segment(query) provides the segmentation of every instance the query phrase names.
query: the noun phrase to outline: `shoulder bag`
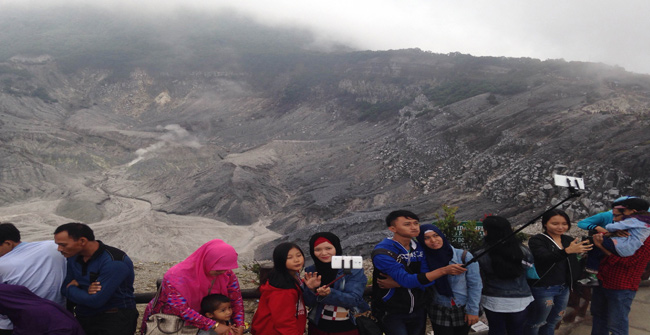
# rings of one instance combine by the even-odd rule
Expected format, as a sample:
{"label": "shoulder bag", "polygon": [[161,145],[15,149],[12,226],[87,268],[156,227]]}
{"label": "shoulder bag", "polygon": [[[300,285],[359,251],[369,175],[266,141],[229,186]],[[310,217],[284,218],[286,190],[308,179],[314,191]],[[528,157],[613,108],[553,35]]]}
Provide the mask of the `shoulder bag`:
{"label": "shoulder bag", "polygon": [[[185,325],[185,320],[178,316],[173,314],[157,313],[150,316],[146,322],[147,328],[145,335],[196,335],[200,329],[194,326],[189,325]],[[156,306],[162,289],[162,284],[155,295],[153,306]],[[209,289],[208,295],[211,290],[215,280],[213,280]]]}

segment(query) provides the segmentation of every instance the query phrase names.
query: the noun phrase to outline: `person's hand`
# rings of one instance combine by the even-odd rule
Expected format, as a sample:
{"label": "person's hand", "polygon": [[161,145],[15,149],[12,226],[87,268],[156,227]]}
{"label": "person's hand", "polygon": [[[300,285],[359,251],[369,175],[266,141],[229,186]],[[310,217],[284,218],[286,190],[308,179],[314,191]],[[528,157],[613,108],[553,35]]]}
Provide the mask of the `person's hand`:
{"label": "person's hand", "polygon": [[215,325],[214,329],[215,331],[218,335],[233,335],[235,334],[232,326],[229,326],[219,322]]}
{"label": "person's hand", "polygon": [[606,229],[603,227],[597,226],[594,230],[599,233],[608,233],[607,229]]}
{"label": "person's hand", "polygon": [[305,283],[306,286],[310,289],[314,289],[321,285],[321,276],[319,275],[315,272],[306,272],[303,279]]}
{"label": "person's hand", "polygon": [[628,231],[624,230],[617,230],[619,231],[612,232],[611,231],[610,236],[617,237],[626,237],[630,236],[630,233]]}
{"label": "person's hand", "polygon": [[593,237],[594,245],[595,245],[600,248],[602,248],[602,244],[604,239],[604,236],[601,234],[594,234]]}
{"label": "person's hand", "polygon": [[246,326],[241,326],[237,327],[233,325],[232,328],[231,326],[234,335],[242,335],[244,333],[245,327]]}
{"label": "person's hand", "polygon": [[79,285],[77,281],[73,279],[71,282],[66,285],[66,289],[67,288],[71,286],[76,286],[78,287]]}
{"label": "person's hand", "polygon": [[400,287],[400,285],[393,279],[391,277],[387,275],[382,275],[386,277],[384,278],[379,277],[377,280],[377,283],[380,288],[384,289],[388,289]]}
{"label": "person's hand", "polygon": [[589,240],[581,241],[577,240],[579,239],[574,239],[570,244],[569,246],[565,248],[565,252],[568,254],[573,254],[582,253],[590,250],[593,249],[593,244],[589,244]]}
{"label": "person's hand", "polygon": [[444,267],[443,270],[446,275],[458,275],[463,273],[467,271],[467,269],[460,264],[451,264]]}
{"label": "person's hand", "polygon": [[99,281],[92,282],[88,289],[88,294],[93,295],[91,294],[95,294],[100,291],[101,291],[101,287],[102,288]]}
{"label": "person's hand", "polygon": [[465,314],[465,315],[464,319],[467,324],[471,326],[479,321],[479,319],[478,315],[473,315]]}
{"label": "person's hand", "polygon": [[319,296],[324,297],[330,294],[331,292],[331,291],[330,287],[326,286],[322,286],[318,288],[317,289],[316,291]]}

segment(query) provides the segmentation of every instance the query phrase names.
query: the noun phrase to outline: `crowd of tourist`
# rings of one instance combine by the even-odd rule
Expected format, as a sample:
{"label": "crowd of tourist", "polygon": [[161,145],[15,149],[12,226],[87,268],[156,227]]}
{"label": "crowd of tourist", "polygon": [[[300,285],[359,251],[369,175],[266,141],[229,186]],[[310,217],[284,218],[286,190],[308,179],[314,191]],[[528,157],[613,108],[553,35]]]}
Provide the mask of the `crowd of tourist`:
{"label": "crowd of tourist", "polygon": [[[313,263],[305,268],[305,254],[299,244],[288,242],[277,245],[273,252],[273,268],[260,283],[260,300],[248,330],[246,326],[243,300],[238,279],[233,270],[238,267],[237,251],[219,238],[209,241],[165,273],[156,296],[146,307],[139,330],[141,334],[150,334],[164,322],[179,320],[186,327],[195,327],[195,334],[211,334],[302,335],[359,335],[360,317],[371,314],[386,335],[423,335],[429,320],[435,335],[466,335],[484,312],[491,335],[553,334],[565,312],[570,293],[576,285],[593,286],[591,310],[593,317],[592,335],[628,334],[628,315],[643,272],[650,259],[650,218],[648,201],[635,197],[621,197],[614,202],[611,210],[579,221],[578,227],[594,233],[590,239],[577,239],[568,235],[572,220],[561,210],[548,210],[542,217],[541,232],[524,243],[513,234],[512,224],[502,216],[488,216],[483,219],[484,241],[480,249],[469,251],[453,246],[440,228],[432,224],[421,224],[416,214],[406,210],[393,211],[387,215],[385,223],[392,236],[378,242],[370,255],[373,265],[371,301],[363,299],[368,280],[362,269],[341,269],[333,265],[333,257],[345,255],[339,237],[330,231],[311,235],[307,249]],[[83,223],[68,223],[55,228],[53,241],[23,242],[16,225],[0,222],[0,335],[41,334],[134,335],[138,318],[133,286],[135,274],[132,261],[125,252],[96,240],[92,229]],[[582,268],[578,256],[586,256],[588,264]]]}

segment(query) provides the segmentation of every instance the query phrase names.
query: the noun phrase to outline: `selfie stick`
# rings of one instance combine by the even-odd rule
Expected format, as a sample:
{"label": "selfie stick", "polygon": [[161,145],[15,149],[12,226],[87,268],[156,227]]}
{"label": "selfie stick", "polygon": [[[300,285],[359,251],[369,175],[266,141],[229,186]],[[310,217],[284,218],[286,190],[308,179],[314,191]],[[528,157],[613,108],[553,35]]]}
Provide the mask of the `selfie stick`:
{"label": "selfie stick", "polygon": [[461,266],[466,267],[475,262],[480,258],[496,247],[501,244],[505,241],[514,236],[528,226],[534,223],[548,212],[553,210],[572,198],[578,197],[583,194],[576,189],[580,188],[578,180],[574,180],[576,187],[572,186],[571,180],[567,177],[567,182],[570,193],[568,197],[552,207],[548,209],[530,221],[517,229],[510,234],[486,249],[475,257]]}
{"label": "selfie stick", "polygon": [[337,281],[345,276],[348,273],[345,273],[341,275],[335,279],[331,282],[323,286],[325,287],[329,287]]}

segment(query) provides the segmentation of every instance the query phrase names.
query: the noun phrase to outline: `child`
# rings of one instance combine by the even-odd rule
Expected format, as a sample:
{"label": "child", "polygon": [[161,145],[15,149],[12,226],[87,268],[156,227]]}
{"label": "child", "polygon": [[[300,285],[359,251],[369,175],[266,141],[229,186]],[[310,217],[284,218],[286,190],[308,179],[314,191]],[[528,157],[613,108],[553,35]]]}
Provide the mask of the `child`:
{"label": "child", "polygon": [[[605,228],[608,232],[614,232],[624,230],[628,232],[628,236],[605,237],[603,241],[602,246],[609,251],[614,254],[621,257],[628,257],[633,255],[643,244],[650,234],[650,215],[647,211],[650,204],[642,198],[630,198],[622,201],[614,202],[613,223],[606,225]],[[603,253],[599,248],[595,248],[587,254],[589,254],[586,272],[597,273],[600,260],[603,258]]]}
{"label": "child", "polygon": [[[231,325],[231,317],[233,312],[232,310],[230,297],[220,294],[210,294],[203,298],[201,302],[201,309],[200,313],[205,316],[222,324],[229,326]],[[211,329],[210,331],[200,330],[196,335],[216,335],[215,331]]]}
{"label": "child", "polygon": [[251,324],[251,333],[255,335],[304,335],[307,317],[303,297],[303,291],[305,287],[312,290],[321,285],[319,276],[310,275],[308,280],[300,280],[299,274],[304,264],[304,255],[299,246],[293,243],[286,242],[278,245],[273,252],[273,259],[274,265],[267,281],[263,282],[259,289],[261,293],[259,303]]}

